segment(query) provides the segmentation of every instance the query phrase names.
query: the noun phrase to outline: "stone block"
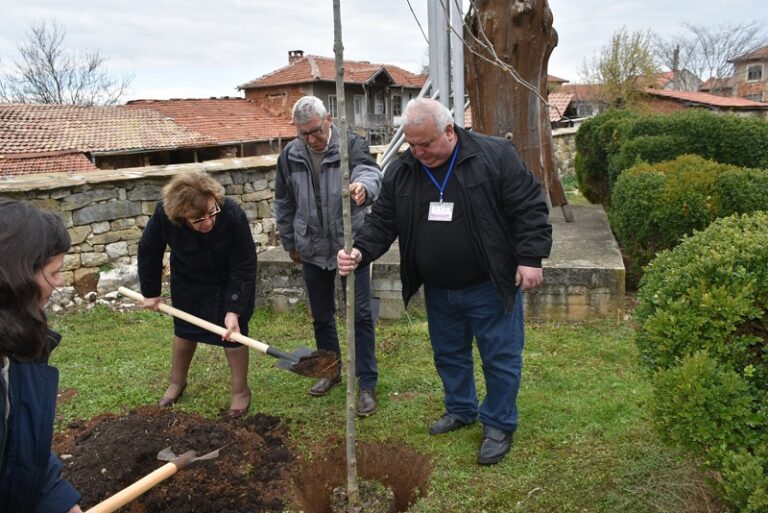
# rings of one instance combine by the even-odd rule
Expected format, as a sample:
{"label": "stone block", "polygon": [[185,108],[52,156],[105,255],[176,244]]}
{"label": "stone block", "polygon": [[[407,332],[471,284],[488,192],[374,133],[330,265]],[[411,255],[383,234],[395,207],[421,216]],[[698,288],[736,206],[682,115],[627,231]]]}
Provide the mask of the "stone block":
{"label": "stone block", "polygon": [[128,201],[111,201],[109,202],[96,204],[82,208],[73,212],[73,222],[77,225],[82,225],[89,224],[101,221],[110,221],[126,217],[133,217],[141,214],[141,206],[136,203]]}
{"label": "stone block", "polygon": [[114,242],[116,243],[107,244],[105,247],[105,251],[111,261],[119,260],[122,257],[128,256],[128,244],[126,241]]}
{"label": "stone block", "polygon": [[75,245],[83,243],[90,234],[92,230],[90,226],[76,226],[68,229],[72,244]]}
{"label": "stone block", "polygon": [[[59,209],[67,211],[72,211],[84,208],[97,203],[118,198],[118,193],[116,188],[104,188],[100,187],[73,194],[62,199],[59,204]],[[92,221],[79,222],[75,216],[75,224],[86,224]],[[115,219],[116,217],[111,218]]]}

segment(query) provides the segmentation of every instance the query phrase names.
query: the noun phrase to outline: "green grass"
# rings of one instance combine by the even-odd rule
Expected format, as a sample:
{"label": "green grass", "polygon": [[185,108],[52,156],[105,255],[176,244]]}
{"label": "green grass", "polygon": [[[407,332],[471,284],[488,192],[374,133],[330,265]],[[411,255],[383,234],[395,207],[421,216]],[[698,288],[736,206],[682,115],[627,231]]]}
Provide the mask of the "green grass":
{"label": "green grass", "polygon": [[[606,323],[528,326],[523,381],[519,399],[521,424],[511,453],[499,465],[483,468],[474,463],[481,436],[480,425],[438,437],[428,436],[427,426],[443,412],[441,385],[433,366],[425,319],[413,316],[396,321],[380,321],[377,328],[379,369],[379,412],[356,423],[358,441],[398,441],[430,456],[434,464],[429,493],[408,511],[426,513],[461,512],[721,512],[694,465],[659,442],[649,419],[650,389],[640,369],[631,326]],[[65,337],[51,360],[61,370],[61,389],[76,389],[77,393],[60,407],[60,428],[75,418],[87,419],[103,412],[120,412],[143,404],[154,404],[166,388],[169,369],[171,319],[163,314],[148,312],[120,313],[102,308],[53,318],[52,323]],[[337,387],[326,397],[312,398],[306,393],[313,380],[274,368],[274,359],[252,350],[249,377],[253,395],[253,411],[279,416],[289,424],[297,450],[305,452],[331,435],[344,434],[344,387]],[[178,408],[212,417],[229,404],[229,374],[223,350],[201,344],[193,362],[188,389]],[[303,309],[283,315],[259,309],[251,321],[251,336],[287,351],[299,346],[314,347],[310,319]],[[478,362],[476,375],[479,394],[485,393]]]}

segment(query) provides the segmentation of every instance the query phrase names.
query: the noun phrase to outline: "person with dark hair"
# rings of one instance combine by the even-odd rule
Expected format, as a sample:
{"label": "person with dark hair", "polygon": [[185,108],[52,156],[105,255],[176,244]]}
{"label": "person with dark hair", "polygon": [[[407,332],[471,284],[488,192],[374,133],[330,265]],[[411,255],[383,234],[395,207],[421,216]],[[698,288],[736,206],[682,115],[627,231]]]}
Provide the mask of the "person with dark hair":
{"label": "person with dark hair", "polygon": [[[297,137],[285,147],[278,157],[274,207],[281,243],[293,261],[301,264],[312,317],[317,348],[341,354],[335,318],[336,253],[344,244],[343,196],[341,188],[342,166],[340,151],[340,135],[322,101],[314,96],[304,96],[295,103],[292,113],[292,120],[297,129]],[[378,372],[375,354],[375,334],[370,295],[370,266],[362,266],[355,273],[355,373],[359,387],[355,414],[362,417],[372,415],[377,409],[376,391]],[[366,212],[377,196],[382,181],[381,172],[369,150],[368,143],[359,135],[348,133],[349,186],[352,232],[354,236],[362,223]],[[308,392],[313,396],[323,396],[341,381],[341,373],[335,376],[318,380]]]}
{"label": "person with dark hair", "polygon": [[[442,435],[474,423],[478,417],[483,425],[483,438],[476,459],[480,465],[499,463],[510,449],[518,423],[517,395],[520,386],[524,340],[522,291],[537,287],[543,282],[542,259],[549,256],[553,238],[546,199],[538,180],[525,167],[513,145],[505,139],[469,132],[455,126],[449,109],[433,99],[420,98],[409,101],[401,121],[409,149],[388,167],[380,195],[357,236],[349,255],[343,249],[338,252],[338,270],[342,276],[382,256],[398,237],[403,300],[407,303],[422,285],[435,366],[443,384],[445,413],[428,428],[431,435]],[[486,386],[485,399],[478,405],[473,359],[473,340],[476,340]]]}
{"label": "person with dark hair", "polygon": [[223,185],[202,171],[176,175],[163,189],[161,199],[146,226],[139,244],[138,259],[139,280],[146,308],[156,309],[163,300],[161,294],[164,252],[170,247],[170,295],[174,307],[228,329],[223,338],[175,317],[171,370],[171,383],[159,403],[163,408],[177,403],[186,388],[188,373],[198,342],[224,347],[232,377],[230,409],[223,413],[230,418],[239,418],[246,414],[250,406],[251,394],[247,380],[249,356],[248,347],[227,340],[232,332],[248,335],[248,323],[254,310],[257,261],[255,245],[246,213],[233,200],[225,198]]}
{"label": "person with dark hair", "polygon": [[60,218],[53,213],[42,211],[27,203],[0,198],[0,367],[2,371],[0,378],[0,512],[17,513],[82,513],[79,506],[80,496],[70,483],[60,477],[63,466],[51,450],[58,383],[58,370],[48,364],[49,355],[61,340],[61,336],[49,328],[44,308],[52,293],[63,281],[61,274],[65,255],[71,244],[69,235]]}

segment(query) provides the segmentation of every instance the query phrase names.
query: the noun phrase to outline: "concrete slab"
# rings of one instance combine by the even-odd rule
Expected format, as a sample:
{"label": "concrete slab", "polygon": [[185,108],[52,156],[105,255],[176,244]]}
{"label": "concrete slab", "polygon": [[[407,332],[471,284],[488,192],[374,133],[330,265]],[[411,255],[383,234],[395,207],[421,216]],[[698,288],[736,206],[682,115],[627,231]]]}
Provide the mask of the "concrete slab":
{"label": "concrete slab", "polygon": [[[524,294],[526,316],[528,320],[574,322],[603,318],[620,319],[623,314],[625,289],[624,285],[625,271],[619,249],[610,229],[605,212],[600,205],[571,205],[575,223],[565,223],[560,209],[553,209],[550,220],[553,226],[553,250],[550,258],[544,261],[544,286]],[[258,297],[260,305],[271,305],[279,310],[307,301],[300,266],[293,263],[280,247],[259,253]],[[379,314],[381,318],[397,318],[404,312],[399,274],[399,255],[396,243],[390,251],[372,265],[372,295],[378,299]],[[420,291],[410,304],[408,309],[423,309],[423,297]]]}

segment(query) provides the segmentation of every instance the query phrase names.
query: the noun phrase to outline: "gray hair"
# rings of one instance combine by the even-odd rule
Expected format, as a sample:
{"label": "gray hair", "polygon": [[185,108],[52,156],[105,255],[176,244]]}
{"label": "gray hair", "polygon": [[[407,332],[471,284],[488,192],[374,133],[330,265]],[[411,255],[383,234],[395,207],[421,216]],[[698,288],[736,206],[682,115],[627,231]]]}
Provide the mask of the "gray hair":
{"label": "gray hair", "polygon": [[293,107],[292,116],[293,122],[296,124],[304,124],[317,117],[324,120],[327,116],[327,111],[322,101],[315,96],[304,96],[297,101]]}
{"label": "gray hair", "polygon": [[409,101],[406,106],[401,122],[403,127],[414,125],[420,125],[431,118],[434,122],[439,132],[445,131],[446,127],[454,124],[453,117],[449,109],[436,100],[428,98],[417,98]]}

